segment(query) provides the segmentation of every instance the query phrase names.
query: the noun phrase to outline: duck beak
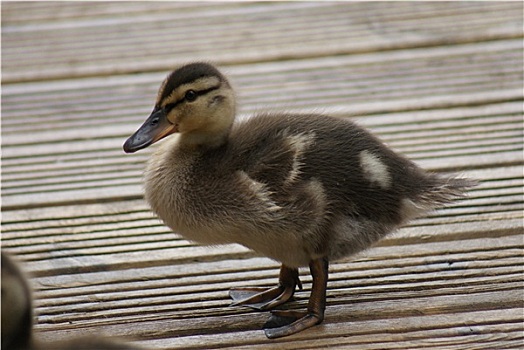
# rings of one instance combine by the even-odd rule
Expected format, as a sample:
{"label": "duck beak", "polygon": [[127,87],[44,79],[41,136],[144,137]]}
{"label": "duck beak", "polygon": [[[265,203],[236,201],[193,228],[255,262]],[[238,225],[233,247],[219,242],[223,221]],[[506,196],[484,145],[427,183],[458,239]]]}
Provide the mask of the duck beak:
{"label": "duck beak", "polygon": [[127,153],[133,153],[141,149],[145,148],[167,136],[178,131],[176,126],[169,121],[163,109],[155,108],[149,117],[135,133],[127,139],[123,147],[124,151]]}

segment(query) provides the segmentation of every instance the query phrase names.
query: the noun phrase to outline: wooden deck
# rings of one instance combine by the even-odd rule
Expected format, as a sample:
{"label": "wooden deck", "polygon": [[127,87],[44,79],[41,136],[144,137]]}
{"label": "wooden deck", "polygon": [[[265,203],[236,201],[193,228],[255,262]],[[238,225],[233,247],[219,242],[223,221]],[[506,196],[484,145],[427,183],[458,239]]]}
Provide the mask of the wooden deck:
{"label": "wooden deck", "polygon": [[[16,256],[30,274],[35,296],[38,335],[45,339],[59,339],[94,333],[122,337],[150,349],[524,349],[523,260],[523,2],[274,2],[270,3],[126,2],[2,2],[2,248]],[[394,147],[427,168],[438,172],[457,171],[482,181],[469,198],[416,221],[361,255],[331,264],[326,319],[322,325],[289,338],[268,341],[260,329],[269,314],[229,306],[228,289],[235,286],[276,284],[279,265],[239,246],[199,247],[173,234],[152,215],[142,198],[141,175],[150,150],[126,156],[120,146],[149,113],[161,80],[177,64],[197,60],[212,60],[223,68],[238,91],[241,115],[269,109],[293,111],[321,111],[358,120]],[[303,308],[309,295],[311,277],[303,270],[304,290],[289,307]]]}

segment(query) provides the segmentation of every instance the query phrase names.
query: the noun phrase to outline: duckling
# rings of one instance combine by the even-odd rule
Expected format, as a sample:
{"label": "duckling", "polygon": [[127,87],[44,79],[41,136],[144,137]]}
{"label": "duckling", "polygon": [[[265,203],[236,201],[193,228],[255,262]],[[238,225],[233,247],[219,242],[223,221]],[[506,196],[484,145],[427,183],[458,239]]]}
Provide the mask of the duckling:
{"label": "duckling", "polygon": [[237,243],[281,263],[278,287],[268,289],[239,288],[229,291],[234,304],[262,310],[272,310],[292,298],[297,287],[301,288],[298,267],[309,266],[312,277],[312,289],[306,311],[273,311],[272,321],[265,325],[267,338],[275,338],[291,335],[321,323],[324,319],[329,262],[360,252],[410,220],[463,195],[466,189],[475,184],[472,180],[434,174],[424,171],[411,161],[393,151],[369,132],[349,120],[318,114],[263,113],[235,123],[236,109],[235,94],[227,78],[210,63],[197,62],[185,65],[170,73],[160,87],[152,113],[135,133],[127,139],[123,148],[126,153],[135,152],[167,137],[149,160],[145,173],[145,198],[153,210],[166,225],[189,240],[208,245]]}
{"label": "duckling", "polygon": [[32,330],[33,319],[31,290],[24,275],[15,262],[5,253],[1,251],[1,349],[30,349],[33,343]]}
{"label": "duckling", "polygon": [[1,294],[2,298],[1,309],[1,348],[7,350],[45,350],[49,349],[64,350],[139,350],[139,348],[125,343],[96,336],[82,337],[71,339],[66,341],[48,342],[37,339],[33,333],[33,312],[31,291],[26,278],[21,270],[11,257],[1,251]]}

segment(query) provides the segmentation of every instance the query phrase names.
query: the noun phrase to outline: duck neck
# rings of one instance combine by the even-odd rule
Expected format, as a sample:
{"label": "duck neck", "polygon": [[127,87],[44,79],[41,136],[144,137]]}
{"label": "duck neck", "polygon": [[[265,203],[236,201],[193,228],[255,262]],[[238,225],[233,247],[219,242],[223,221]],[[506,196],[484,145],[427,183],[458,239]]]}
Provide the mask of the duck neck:
{"label": "duck neck", "polygon": [[[218,148],[226,143],[233,125],[236,117],[234,100],[230,98],[225,101],[230,101],[230,103],[223,103],[211,113],[207,114],[202,120],[201,124],[196,126],[196,127],[181,133],[179,146],[183,148],[202,150]],[[224,98],[219,101],[224,101]]]}
{"label": "duck neck", "polygon": [[196,150],[210,149],[214,149],[219,147],[226,143],[228,138],[231,127],[226,129],[219,132],[215,131],[202,131],[202,130],[185,133],[180,135],[179,142],[179,146],[180,148]]}

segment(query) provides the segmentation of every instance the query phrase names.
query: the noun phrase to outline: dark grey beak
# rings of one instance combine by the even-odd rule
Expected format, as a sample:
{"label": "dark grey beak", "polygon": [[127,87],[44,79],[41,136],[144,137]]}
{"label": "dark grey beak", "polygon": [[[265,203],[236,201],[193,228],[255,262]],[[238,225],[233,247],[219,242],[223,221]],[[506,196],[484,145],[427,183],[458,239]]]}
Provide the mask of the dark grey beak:
{"label": "dark grey beak", "polygon": [[178,131],[176,125],[170,123],[163,109],[155,108],[151,114],[139,129],[131,136],[127,139],[123,146],[124,151],[127,153],[133,153],[141,149],[145,148],[167,136]]}

